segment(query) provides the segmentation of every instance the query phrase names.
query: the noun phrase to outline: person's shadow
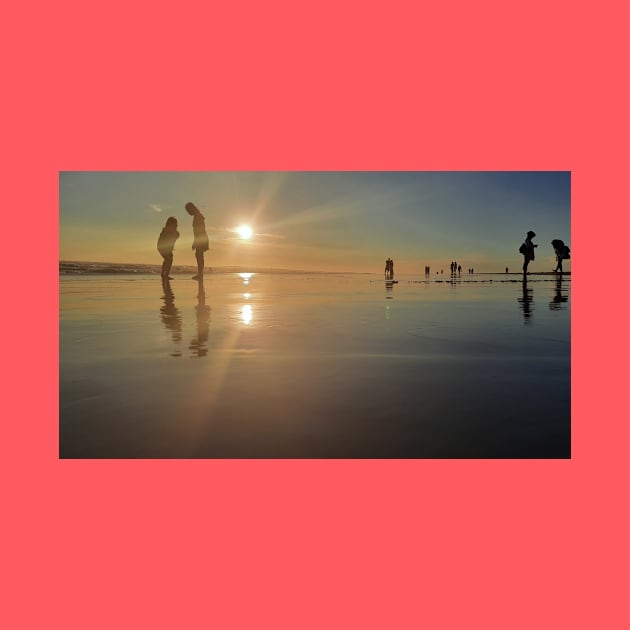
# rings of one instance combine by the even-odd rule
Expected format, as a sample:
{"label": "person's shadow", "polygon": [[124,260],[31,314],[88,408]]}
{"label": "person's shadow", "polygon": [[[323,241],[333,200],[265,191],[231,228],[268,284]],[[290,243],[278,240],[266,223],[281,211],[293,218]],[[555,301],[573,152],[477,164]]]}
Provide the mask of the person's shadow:
{"label": "person's shadow", "polygon": [[168,279],[162,279],[162,285],[164,293],[162,297],[163,304],[160,311],[162,321],[167,330],[171,332],[173,342],[177,347],[170,356],[178,357],[182,355],[181,351],[177,346],[182,340],[182,318],[177,307],[175,305],[175,296],[172,290]]}
{"label": "person's shadow", "polygon": [[203,278],[198,279],[198,302],[195,308],[196,313],[197,331],[197,335],[191,341],[189,346],[192,358],[200,358],[206,356],[208,352],[207,345],[209,335],[210,307],[206,305]]}
{"label": "person's shadow", "polygon": [[562,305],[568,302],[568,296],[563,292],[562,281],[563,277],[561,273],[557,278],[555,283],[554,294],[549,304],[550,310],[557,311],[566,308]]}
{"label": "person's shadow", "polygon": [[517,299],[519,303],[521,312],[522,312],[525,324],[528,324],[531,320],[533,312],[533,288],[528,284],[526,276],[524,274],[522,284],[522,296]]}

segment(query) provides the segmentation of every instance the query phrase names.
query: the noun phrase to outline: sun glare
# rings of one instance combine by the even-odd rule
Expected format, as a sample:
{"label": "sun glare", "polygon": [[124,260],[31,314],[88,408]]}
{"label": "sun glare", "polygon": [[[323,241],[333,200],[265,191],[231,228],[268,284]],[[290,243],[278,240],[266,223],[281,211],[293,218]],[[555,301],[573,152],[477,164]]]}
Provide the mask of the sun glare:
{"label": "sun glare", "polygon": [[237,227],[236,231],[242,239],[246,239],[244,240],[250,239],[253,234],[253,231],[251,227],[244,225]]}

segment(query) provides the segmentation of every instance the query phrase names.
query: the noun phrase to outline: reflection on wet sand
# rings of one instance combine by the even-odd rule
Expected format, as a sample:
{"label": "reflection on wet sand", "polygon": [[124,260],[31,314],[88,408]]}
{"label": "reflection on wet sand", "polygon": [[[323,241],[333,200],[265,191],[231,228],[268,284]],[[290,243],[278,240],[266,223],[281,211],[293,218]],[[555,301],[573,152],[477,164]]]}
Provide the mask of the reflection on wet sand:
{"label": "reflection on wet sand", "polygon": [[210,311],[210,307],[206,305],[205,298],[205,291],[202,277],[198,282],[198,302],[195,308],[197,331],[197,335],[191,341],[189,346],[192,358],[198,358],[206,356],[208,352],[207,345],[209,333]]}
{"label": "reflection on wet sand", "polygon": [[[173,343],[178,344],[182,341],[182,318],[174,302],[175,296],[172,290],[168,279],[163,279],[162,284],[164,293],[161,299],[164,303],[160,310],[162,322],[167,329],[171,332]],[[182,356],[181,350],[177,347],[170,356],[178,357]]]}
{"label": "reflection on wet sand", "polygon": [[393,299],[393,290],[394,282],[392,281],[386,281],[385,284],[386,299]]}
{"label": "reflection on wet sand", "polygon": [[[155,276],[114,278],[108,277],[60,277],[60,457],[291,458],[548,457],[570,457],[570,344],[571,276],[483,277],[458,284],[455,291],[439,279],[423,286],[404,281],[383,288],[382,278],[258,274],[247,279],[228,273],[204,277],[204,283],[176,280],[163,284]],[[177,349],[184,358],[173,362],[169,355]],[[208,337],[212,323],[212,353]]]}
{"label": "reflection on wet sand", "polygon": [[241,320],[242,320],[244,324],[248,325],[251,323],[252,317],[252,307],[248,304],[247,304],[242,307],[241,314]]}
{"label": "reflection on wet sand", "polygon": [[533,312],[533,307],[534,303],[533,298],[533,288],[527,283],[527,277],[524,274],[522,284],[522,296],[517,299],[520,305],[520,309],[523,315],[525,324],[530,323]]}
{"label": "reflection on wet sand", "polygon": [[561,273],[556,280],[554,289],[554,293],[549,305],[550,310],[556,311],[565,309],[568,301],[568,289],[562,285],[563,277]]}

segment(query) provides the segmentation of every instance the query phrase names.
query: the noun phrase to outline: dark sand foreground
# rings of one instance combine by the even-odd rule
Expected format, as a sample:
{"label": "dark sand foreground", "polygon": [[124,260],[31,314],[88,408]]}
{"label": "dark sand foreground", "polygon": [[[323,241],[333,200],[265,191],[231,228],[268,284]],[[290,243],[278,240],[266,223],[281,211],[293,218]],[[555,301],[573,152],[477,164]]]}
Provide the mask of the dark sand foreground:
{"label": "dark sand foreground", "polygon": [[377,276],[299,276],[229,274],[208,276],[201,287],[187,276],[176,276],[168,288],[153,275],[60,276],[60,457],[71,458],[570,458],[570,277],[530,277],[527,282],[504,274],[464,277],[455,284],[400,277],[397,285],[387,285]]}

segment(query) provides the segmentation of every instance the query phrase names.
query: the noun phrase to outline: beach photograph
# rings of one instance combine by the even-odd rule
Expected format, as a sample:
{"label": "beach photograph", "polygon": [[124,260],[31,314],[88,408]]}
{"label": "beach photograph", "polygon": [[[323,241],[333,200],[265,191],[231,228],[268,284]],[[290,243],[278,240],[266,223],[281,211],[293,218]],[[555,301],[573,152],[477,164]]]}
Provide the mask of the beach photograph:
{"label": "beach photograph", "polygon": [[59,175],[59,457],[68,459],[317,458],[404,459],[571,458],[571,173],[567,171],[381,171],[205,172],[61,171]]}

